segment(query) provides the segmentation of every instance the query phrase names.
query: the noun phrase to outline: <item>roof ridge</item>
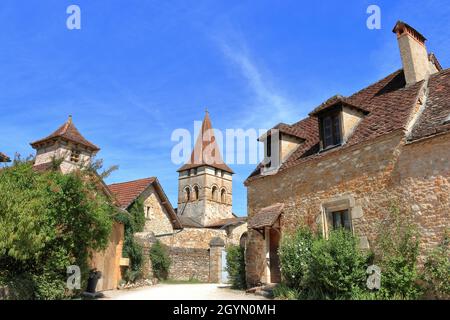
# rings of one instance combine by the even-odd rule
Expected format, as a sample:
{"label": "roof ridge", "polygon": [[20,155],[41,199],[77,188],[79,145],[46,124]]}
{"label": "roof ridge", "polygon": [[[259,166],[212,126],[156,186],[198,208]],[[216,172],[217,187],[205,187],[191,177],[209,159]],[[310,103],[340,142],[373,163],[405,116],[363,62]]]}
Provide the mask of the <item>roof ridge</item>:
{"label": "roof ridge", "polygon": [[128,181],[120,182],[119,182],[108,184],[108,186],[124,184],[129,183],[141,181],[155,179],[157,178],[153,176],[150,177],[137,179]]}

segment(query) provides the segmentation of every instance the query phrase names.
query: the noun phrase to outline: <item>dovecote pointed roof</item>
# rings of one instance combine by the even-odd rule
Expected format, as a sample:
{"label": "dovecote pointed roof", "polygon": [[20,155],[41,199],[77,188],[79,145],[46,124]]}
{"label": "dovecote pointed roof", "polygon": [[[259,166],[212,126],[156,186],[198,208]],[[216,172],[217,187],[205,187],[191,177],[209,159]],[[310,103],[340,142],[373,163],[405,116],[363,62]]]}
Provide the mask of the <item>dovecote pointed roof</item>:
{"label": "dovecote pointed roof", "polygon": [[98,147],[83,137],[74,124],[72,120],[72,116],[69,116],[68,120],[54,132],[48,136],[44,138],[31,143],[30,145],[36,150],[39,146],[48,142],[55,141],[58,139],[66,140],[83,146],[95,152],[100,150]]}
{"label": "dovecote pointed roof", "polygon": [[209,115],[207,110],[202,124],[201,131],[198,137],[190,158],[187,163],[182,166],[178,171],[178,172],[195,168],[203,166],[208,166],[222,170],[230,173],[234,173],[232,169],[227,165],[224,162],[220,153],[220,151],[215,138],[214,131]]}
{"label": "dovecote pointed roof", "polygon": [[10,162],[10,158],[6,155],[1,152],[0,153],[0,162]]}

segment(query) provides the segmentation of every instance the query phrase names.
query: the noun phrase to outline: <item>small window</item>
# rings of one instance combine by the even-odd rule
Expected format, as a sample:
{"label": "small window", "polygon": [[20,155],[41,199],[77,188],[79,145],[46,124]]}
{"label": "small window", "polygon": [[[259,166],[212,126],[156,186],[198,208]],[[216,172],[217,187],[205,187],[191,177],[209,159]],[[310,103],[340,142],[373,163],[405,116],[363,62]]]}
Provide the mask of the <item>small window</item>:
{"label": "small window", "polygon": [[221,202],[224,203],[226,202],[226,191],[227,190],[223,189],[221,191]]}
{"label": "small window", "polygon": [[147,206],[145,210],[145,217],[146,219],[150,219],[150,207]]}
{"label": "small window", "polygon": [[270,134],[266,139],[266,157],[269,158],[271,157],[272,146],[271,139],[272,141]]}
{"label": "small window", "polygon": [[75,162],[75,163],[79,162],[80,158],[80,152],[77,150],[72,150],[71,154],[70,159],[71,162]]}
{"label": "small window", "polygon": [[339,110],[323,115],[320,119],[321,133],[323,150],[331,147],[336,146],[341,144],[341,131],[340,118],[341,112]]}
{"label": "small window", "polygon": [[185,189],[185,201],[189,201],[191,200],[190,191],[189,187],[188,187],[186,188]]}
{"label": "small window", "polygon": [[198,186],[194,186],[194,200],[199,200],[199,188]]}
{"label": "small window", "polygon": [[338,211],[332,212],[333,225],[333,229],[336,230],[342,228],[347,229],[345,230],[351,231],[351,221],[350,217],[349,210],[340,210],[342,211]]}
{"label": "small window", "polygon": [[212,194],[211,192],[212,198],[212,200],[217,200],[217,188],[218,187],[214,186],[212,188]]}

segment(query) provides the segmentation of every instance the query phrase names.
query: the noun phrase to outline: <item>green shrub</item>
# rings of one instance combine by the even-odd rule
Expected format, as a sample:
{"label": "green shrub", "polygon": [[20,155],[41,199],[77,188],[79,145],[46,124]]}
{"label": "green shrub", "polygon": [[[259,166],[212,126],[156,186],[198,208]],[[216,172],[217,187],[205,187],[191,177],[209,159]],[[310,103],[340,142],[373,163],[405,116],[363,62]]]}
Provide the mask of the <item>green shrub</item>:
{"label": "green shrub", "polygon": [[318,238],[313,242],[311,252],[311,259],[308,274],[306,296],[310,299],[351,299],[354,291],[360,291],[364,290],[367,278],[366,273],[369,256],[361,251],[357,239],[349,232],[343,229],[330,232],[329,239]]}
{"label": "green shrub", "polygon": [[83,170],[65,174],[55,169],[43,172],[36,172],[29,161],[23,161],[16,159],[13,165],[0,171],[0,268],[3,278],[8,280],[8,286],[11,296],[20,299],[52,299],[65,297],[66,267],[74,264],[80,266],[85,283],[89,250],[100,250],[106,247],[113,222],[112,217],[115,211],[113,204],[99,189],[99,181],[97,176]]}
{"label": "green shrub", "polygon": [[142,278],[143,274],[143,251],[141,246],[134,240],[134,234],[143,230],[145,223],[144,208],[142,199],[137,199],[130,207],[128,212],[122,212],[116,216],[116,219],[124,224],[124,237],[123,256],[130,259],[130,267],[126,269],[122,276],[126,282],[134,282]]}
{"label": "green shrub", "polygon": [[407,216],[401,215],[397,207],[393,206],[389,215],[386,220],[381,223],[377,240],[375,243],[375,262],[381,269],[381,287],[377,295],[381,299],[418,299],[421,295],[421,289],[418,283],[420,279],[417,267],[417,263],[419,252],[419,241],[417,232],[415,227],[409,220]]}
{"label": "green shrub", "polygon": [[290,287],[287,285],[283,283],[281,283],[276,286],[273,290],[273,294],[276,299],[285,300],[297,300],[301,298],[301,291],[298,289]]}
{"label": "green shrub", "polygon": [[232,287],[236,289],[245,289],[246,287],[245,259],[245,249],[237,245],[232,246],[228,246],[226,250],[227,254],[226,259],[226,267]]}
{"label": "green shrub", "polygon": [[307,274],[311,258],[311,249],[314,238],[313,234],[307,227],[301,227],[294,233],[288,233],[283,235],[280,243],[279,252],[281,271],[284,283],[290,288],[301,289],[305,284]]}
{"label": "green shrub", "polygon": [[438,299],[443,299],[447,300],[450,299],[450,253],[449,246],[450,240],[447,234],[440,245],[434,250],[431,253],[428,257],[424,265],[423,275],[423,279],[426,285],[426,289],[427,297]]}
{"label": "green shrub", "polygon": [[156,278],[160,280],[165,280],[167,279],[171,263],[171,260],[167,249],[158,239],[152,246],[150,250],[150,258],[151,260],[153,273]]}
{"label": "green shrub", "polygon": [[53,273],[44,273],[46,274],[37,275],[33,276],[33,281],[35,289],[35,298],[41,300],[54,300],[58,299],[58,300],[62,299],[67,298],[66,285],[64,278],[57,274]]}

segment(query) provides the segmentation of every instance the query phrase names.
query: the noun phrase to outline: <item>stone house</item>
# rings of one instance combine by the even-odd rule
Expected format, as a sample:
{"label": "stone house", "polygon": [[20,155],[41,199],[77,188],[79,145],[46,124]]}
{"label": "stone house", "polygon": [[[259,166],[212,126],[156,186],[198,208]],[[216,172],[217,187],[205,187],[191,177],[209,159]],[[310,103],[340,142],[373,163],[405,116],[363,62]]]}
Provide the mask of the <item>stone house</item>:
{"label": "stone house", "polygon": [[[232,176],[233,172],[223,161],[215,141],[214,133],[210,119],[207,113],[202,124],[202,128],[189,161],[179,169],[178,190],[178,208],[174,210],[156,177],[109,185],[110,189],[116,196],[122,208],[127,209],[139,197],[144,201],[144,214],[146,219],[144,232],[136,234],[136,238],[144,247],[147,259],[145,269],[147,276],[151,276],[150,263],[147,252],[157,238],[168,247],[173,261],[169,273],[169,278],[181,280],[197,279],[206,282],[217,282],[226,281],[226,276],[224,272],[225,260],[225,247],[229,244],[239,244],[245,241],[247,226],[245,217],[237,217],[232,211]],[[208,161],[208,157],[211,153],[214,161]],[[206,151],[212,151],[207,156]]]}
{"label": "stone house", "polygon": [[[49,136],[31,143],[31,145],[36,151],[33,168],[38,171],[43,171],[52,168],[55,164],[59,165],[59,170],[65,174],[81,168],[90,164],[92,159],[100,149],[83,137],[74,124],[70,115],[67,121]],[[122,258],[122,251],[124,235],[124,226],[118,222],[114,222],[107,249],[101,252],[93,252],[90,263],[91,267],[96,269],[102,273],[102,277],[97,284],[97,291],[113,289],[117,288],[121,277],[120,265],[126,263]],[[114,200],[113,195],[102,179],[98,176],[98,183],[99,191],[112,200]]]}
{"label": "stone house", "polygon": [[421,236],[420,249],[424,253],[438,244],[449,227],[450,191],[450,69],[443,69],[434,55],[427,53],[424,36],[407,24],[399,21],[392,30],[397,36],[403,68],[392,73],[348,97],[337,95],[326,101],[311,112],[308,117],[291,125],[280,123],[259,139],[264,143],[266,158],[246,180],[248,203],[249,229],[246,254],[247,280],[250,285],[280,282],[281,278],[277,251],[281,234],[295,229],[299,224],[307,224],[326,237],[330,230],[343,227],[353,232],[360,240],[361,247],[370,248],[375,242],[380,222],[384,220],[393,205],[397,207],[417,224]]}

